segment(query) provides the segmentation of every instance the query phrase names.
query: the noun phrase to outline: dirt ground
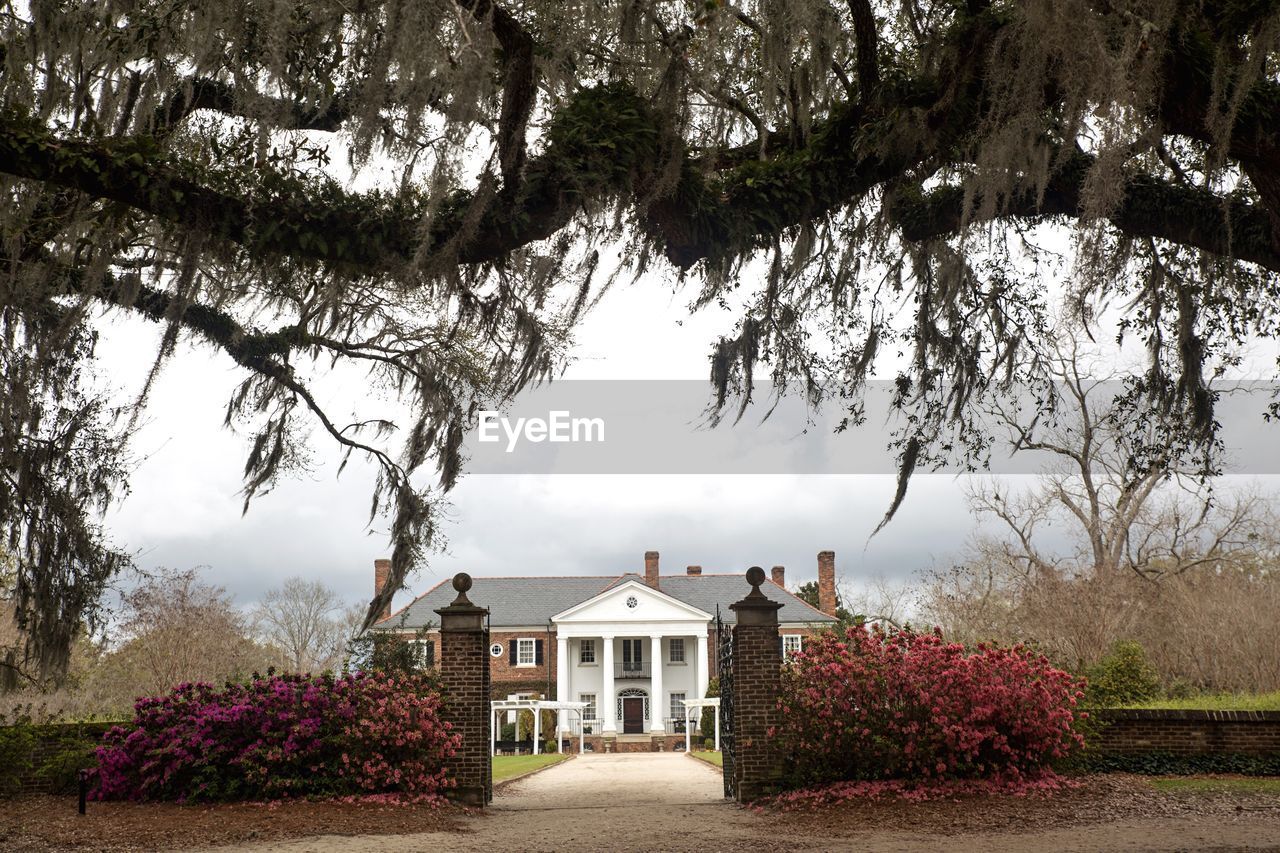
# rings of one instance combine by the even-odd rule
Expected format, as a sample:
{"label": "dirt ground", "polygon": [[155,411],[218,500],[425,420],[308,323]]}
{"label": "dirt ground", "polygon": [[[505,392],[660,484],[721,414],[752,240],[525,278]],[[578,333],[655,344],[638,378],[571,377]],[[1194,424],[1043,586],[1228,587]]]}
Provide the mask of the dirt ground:
{"label": "dirt ground", "polygon": [[78,818],[72,798],[31,798],[0,806],[0,850],[125,850],[184,849],[335,853],[342,851],[588,851],[826,851],[1063,851],[1280,850],[1280,796],[1234,792],[1158,792],[1142,777],[1115,775],[1086,777],[1078,787],[1049,798],[979,797],[921,803],[892,800],[848,804],[814,813],[757,813],[725,802],[721,795],[721,777],[714,767],[680,754],[658,754],[581,756],[501,787],[491,808],[482,814],[404,806],[357,806],[317,803],[265,806],[178,807],[90,804],[90,815]]}
{"label": "dirt ground", "polygon": [[86,815],[78,815],[75,795],[65,796],[32,796],[0,801],[0,851],[44,851],[69,850],[118,851],[186,850],[223,845],[260,843],[272,840],[322,834],[389,834],[464,831],[466,815],[448,806],[436,808],[414,806],[301,802],[277,805],[259,804],[196,805],[108,803],[89,802]]}

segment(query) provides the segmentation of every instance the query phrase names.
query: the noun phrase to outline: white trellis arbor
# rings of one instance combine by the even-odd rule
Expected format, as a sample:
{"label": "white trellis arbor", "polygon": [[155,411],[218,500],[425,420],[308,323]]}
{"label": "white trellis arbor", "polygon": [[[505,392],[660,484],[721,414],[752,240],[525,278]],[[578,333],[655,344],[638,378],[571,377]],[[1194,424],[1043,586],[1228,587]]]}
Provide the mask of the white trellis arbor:
{"label": "white trellis arbor", "polygon": [[[715,724],[715,748],[718,752],[720,748],[720,698],[711,698],[691,699],[683,700],[685,724],[685,752],[689,752],[691,748],[691,712],[696,711],[701,713],[702,709],[709,707],[714,708]],[[705,737],[705,733],[699,733]]]}
{"label": "white trellis arbor", "polygon": [[[490,719],[491,737],[491,754],[496,756],[499,713],[513,711],[529,710],[533,713],[534,721],[533,752],[539,755],[541,736],[541,711],[559,711],[577,712],[579,719],[579,755],[583,752],[584,739],[582,721],[584,709],[588,707],[588,702],[558,701],[535,699],[516,699],[512,700],[491,700],[491,715]],[[562,716],[556,713],[556,736],[557,752],[563,752],[561,720]]]}

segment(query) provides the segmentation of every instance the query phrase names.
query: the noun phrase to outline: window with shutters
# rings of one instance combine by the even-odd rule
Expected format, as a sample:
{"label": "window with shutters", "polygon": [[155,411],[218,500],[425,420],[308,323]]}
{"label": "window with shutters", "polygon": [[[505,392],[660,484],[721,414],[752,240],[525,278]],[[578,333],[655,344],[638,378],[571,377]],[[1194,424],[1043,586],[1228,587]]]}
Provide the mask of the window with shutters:
{"label": "window with shutters", "polygon": [[536,665],[536,640],[532,638],[519,638],[517,641],[517,654],[516,665],[522,667],[532,667]]}
{"label": "window with shutters", "polygon": [[433,668],[435,665],[435,643],[431,640],[413,640],[417,650],[416,660],[420,668],[425,669]]}

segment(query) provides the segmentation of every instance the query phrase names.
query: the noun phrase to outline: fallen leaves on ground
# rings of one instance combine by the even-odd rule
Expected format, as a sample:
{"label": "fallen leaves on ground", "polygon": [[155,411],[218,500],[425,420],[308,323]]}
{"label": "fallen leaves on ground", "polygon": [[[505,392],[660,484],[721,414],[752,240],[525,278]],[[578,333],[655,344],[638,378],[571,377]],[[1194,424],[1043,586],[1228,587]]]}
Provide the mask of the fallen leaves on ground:
{"label": "fallen leaves on ground", "polygon": [[0,850],[44,851],[76,848],[109,851],[125,851],[202,848],[235,843],[261,842],[318,835],[392,835],[439,831],[462,831],[464,811],[448,805],[372,802],[303,801],[206,805],[181,805],[166,803],[89,802],[86,816],[78,815],[75,796],[30,796],[0,801]]}
{"label": "fallen leaves on ground", "polygon": [[770,820],[785,826],[787,831],[829,837],[851,836],[870,831],[905,831],[948,835],[1042,830],[1137,819],[1202,817],[1219,818],[1245,810],[1280,809],[1280,802],[1274,795],[1231,791],[1157,791],[1146,777],[1126,774],[1096,774],[1077,778],[1079,784],[1047,795],[1015,796],[998,794],[968,795],[922,801],[887,798],[852,800],[811,812],[765,811]]}

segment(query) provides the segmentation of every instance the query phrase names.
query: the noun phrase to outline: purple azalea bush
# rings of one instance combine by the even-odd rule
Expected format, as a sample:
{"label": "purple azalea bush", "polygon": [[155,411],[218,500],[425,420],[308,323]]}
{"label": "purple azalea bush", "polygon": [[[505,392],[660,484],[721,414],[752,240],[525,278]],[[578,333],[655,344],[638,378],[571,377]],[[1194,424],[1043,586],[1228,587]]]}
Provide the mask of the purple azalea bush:
{"label": "purple azalea bush", "polygon": [[461,741],[441,717],[441,695],[426,676],[359,672],[345,675],[273,675],[219,688],[203,683],[180,684],[168,695],[137,700],[133,725],[113,727],[97,750],[98,767],[93,796],[98,799],[202,801],[263,800],[307,796],[329,797],[394,794],[415,798],[432,798],[451,785],[444,766]]}

